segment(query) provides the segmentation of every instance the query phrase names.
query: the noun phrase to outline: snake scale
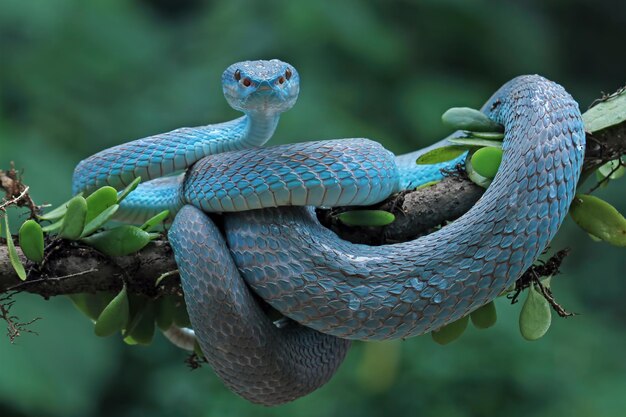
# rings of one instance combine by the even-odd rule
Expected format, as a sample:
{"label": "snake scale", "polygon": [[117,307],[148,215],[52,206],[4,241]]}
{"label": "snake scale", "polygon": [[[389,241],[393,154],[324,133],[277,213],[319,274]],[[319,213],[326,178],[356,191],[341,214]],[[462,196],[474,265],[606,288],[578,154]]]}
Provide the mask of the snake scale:
{"label": "snake scale", "polygon": [[[73,192],[90,192],[105,184],[119,189],[140,175],[145,181],[125,201],[121,211],[123,220],[137,222],[165,208],[178,212],[168,234],[179,268],[186,304],[197,339],[212,368],[233,391],[256,404],[275,405],[299,398],[326,383],[342,362],[352,340],[404,338],[430,332],[465,315],[497,297],[533,263],[554,236],[568,211],[582,166],[585,136],[578,105],[562,87],[537,75],[521,76],[506,83],[485,104],[482,111],[505,128],[503,162],[491,186],[471,210],[448,226],[412,241],[376,247],[347,243],[318,223],[313,208],[373,204],[394,193],[441,177],[441,169],[463,160],[421,167],[414,161],[424,150],[396,157],[377,143],[363,138],[322,141],[260,148],[273,134],[281,113],[294,106],[299,90],[299,74],[290,64],[273,60],[240,62],[227,68],[221,80],[228,104],[246,115],[228,122],[193,128],[183,128],[112,147],[85,159],[74,169]],[[280,328],[268,317],[266,303],[292,321]],[[224,213],[219,228],[206,213]],[[432,147],[446,145],[445,139]]]}

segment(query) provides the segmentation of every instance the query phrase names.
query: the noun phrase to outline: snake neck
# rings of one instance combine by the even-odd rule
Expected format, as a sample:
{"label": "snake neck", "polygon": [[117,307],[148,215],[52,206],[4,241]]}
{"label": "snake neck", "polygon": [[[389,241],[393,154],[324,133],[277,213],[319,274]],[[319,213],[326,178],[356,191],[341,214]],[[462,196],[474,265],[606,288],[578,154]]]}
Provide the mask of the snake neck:
{"label": "snake neck", "polygon": [[258,147],[263,145],[271,138],[275,131],[281,115],[275,113],[251,112],[247,112],[243,119],[244,129],[243,134],[239,141],[240,148]]}

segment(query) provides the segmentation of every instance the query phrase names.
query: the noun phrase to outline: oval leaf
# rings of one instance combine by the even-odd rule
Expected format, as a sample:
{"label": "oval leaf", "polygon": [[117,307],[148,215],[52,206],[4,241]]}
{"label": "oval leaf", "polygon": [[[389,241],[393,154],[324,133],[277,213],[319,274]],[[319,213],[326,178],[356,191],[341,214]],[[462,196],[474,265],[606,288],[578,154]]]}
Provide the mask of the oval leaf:
{"label": "oval leaf", "polygon": [[131,192],[135,190],[141,181],[141,177],[137,177],[127,186],[118,195],[117,202],[118,204],[126,198]]}
{"label": "oval leaf", "polygon": [[139,251],[150,242],[153,238],[151,234],[135,226],[129,225],[124,225],[97,233],[82,239],[83,242],[110,256],[124,256]]}
{"label": "oval leaf", "polygon": [[175,325],[179,327],[190,327],[191,325],[190,319],[184,301],[179,301],[181,302],[175,303],[175,307],[173,319]]}
{"label": "oval leaf", "polygon": [[[49,212],[44,214],[40,216],[37,217],[42,220],[47,220],[49,221],[59,219],[65,215],[67,208],[67,206],[71,200],[72,199],[70,199],[54,209]],[[82,196],[82,192],[76,195],[77,196]]]}
{"label": "oval leaf", "polygon": [[[130,323],[124,334],[126,337],[130,337],[135,344],[147,345],[151,343],[154,335],[155,325],[155,303],[151,300],[145,299],[145,296],[140,298],[143,298],[137,311],[134,313]],[[130,304],[136,303],[135,299],[139,297],[134,297]],[[131,308],[132,311],[135,308]]]}
{"label": "oval leaf", "polygon": [[626,219],[611,205],[602,199],[589,195],[577,195],[571,204],[569,212],[573,220],[586,232],[615,246],[626,246]]}
{"label": "oval leaf", "polygon": [[422,165],[429,165],[453,160],[465,153],[469,148],[464,146],[454,145],[449,145],[451,146],[446,146],[435,148],[418,157],[415,164]]}
{"label": "oval leaf", "polygon": [[520,313],[519,320],[519,326],[521,334],[526,340],[533,341],[542,337],[548,330],[551,324],[551,309],[547,300],[535,289],[534,284],[529,287],[527,297]]}
{"label": "oval leaf", "polygon": [[501,142],[504,138],[504,133],[500,132],[477,132],[471,131],[473,132],[468,132],[469,136],[469,138],[474,139],[484,139],[490,141],[499,141]]}
{"label": "oval leaf", "polygon": [[48,225],[44,227],[42,227],[42,231],[45,233],[49,233],[58,231],[61,227],[63,222],[63,219],[61,219],[54,223]]}
{"label": "oval leaf", "polygon": [[160,330],[165,331],[171,327],[174,322],[174,317],[176,308],[175,303],[172,297],[166,296],[162,296],[158,301],[156,317],[156,323]]}
{"label": "oval leaf", "polygon": [[381,210],[354,210],[341,213],[338,216],[339,220],[343,223],[349,226],[371,226],[378,227],[387,225],[391,223],[395,220],[395,216],[391,213]]}
{"label": "oval leaf", "polygon": [[81,236],[83,237],[91,235],[105,223],[114,216],[114,215],[120,207],[117,203],[107,208],[86,224]]}
{"label": "oval leaf", "polygon": [[25,256],[33,262],[40,263],[44,257],[44,240],[42,228],[37,222],[31,219],[23,223],[19,231],[19,244]]}
{"label": "oval leaf", "polygon": [[485,147],[480,149],[479,149],[472,155],[471,160],[472,168],[480,175],[489,179],[493,179],[497,172],[501,162],[503,153],[501,148],[493,147]]}
{"label": "oval leaf", "polygon": [[467,327],[469,320],[469,316],[464,316],[458,320],[448,324],[435,331],[431,332],[431,336],[435,342],[441,345],[446,345],[459,338],[463,333]]}
{"label": "oval leaf", "polygon": [[491,327],[496,324],[497,318],[497,314],[496,310],[495,303],[492,301],[479,308],[470,314],[470,318],[475,327],[481,329],[485,329]]}
{"label": "oval leaf", "polygon": [[626,171],[620,159],[610,161],[601,166],[597,170],[597,179],[602,180],[608,177],[612,180],[618,179],[622,177]]}
{"label": "oval leaf", "polygon": [[77,309],[89,318],[95,322],[98,318],[104,309],[111,301],[114,297],[115,294],[106,292],[105,294],[101,292],[96,294],[86,293],[80,293],[68,295]]}
{"label": "oval leaf", "polygon": [[488,188],[491,183],[491,179],[485,177],[477,173],[472,164],[470,159],[466,163],[466,171],[470,180],[476,184],[484,188]]}
{"label": "oval leaf", "polygon": [[100,214],[105,210],[117,203],[118,198],[118,194],[116,189],[107,185],[98,189],[86,198],[87,206],[88,208],[85,222],[88,223],[95,219]]}
{"label": "oval leaf", "polygon": [[598,103],[598,104],[586,111],[582,116],[586,132],[587,131],[593,133],[618,124],[626,122],[626,90],[622,90],[616,94],[614,94],[607,99]]}
{"label": "oval leaf", "polygon": [[94,330],[96,335],[102,337],[109,336],[125,328],[129,318],[129,305],[126,287],[125,284],[122,289],[111,301],[104,309],[97,319],[95,325]]}
{"label": "oval leaf", "polygon": [[81,196],[76,196],[68,203],[66,212],[59,230],[59,236],[66,239],[75,240],[81,236],[85,223],[87,211],[87,204],[86,199]]}
{"label": "oval leaf", "polygon": [[156,227],[159,225],[168,218],[170,214],[169,210],[164,210],[146,221],[140,228],[146,231],[151,231]]}
{"label": "oval leaf", "polygon": [[480,111],[475,109],[464,107],[455,107],[447,110],[442,116],[442,122],[447,126],[455,130],[464,130],[484,132],[503,132],[503,126],[493,121]]}
{"label": "oval leaf", "polygon": [[9,224],[8,220],[8,216],[5,214],[4,218],[5,222],[6,235],[7,247],[9,254],[9,259],[12,266],[18,276],[23,282],[27,277],[24,267],[19,257],[10,232]]}
{"label": "oval leaf", "polygon": [[491,140],[482,139],[474,138],[452,138],[447,140],[452,143],[474,147],[491,147],[502,148],[502,142]]}

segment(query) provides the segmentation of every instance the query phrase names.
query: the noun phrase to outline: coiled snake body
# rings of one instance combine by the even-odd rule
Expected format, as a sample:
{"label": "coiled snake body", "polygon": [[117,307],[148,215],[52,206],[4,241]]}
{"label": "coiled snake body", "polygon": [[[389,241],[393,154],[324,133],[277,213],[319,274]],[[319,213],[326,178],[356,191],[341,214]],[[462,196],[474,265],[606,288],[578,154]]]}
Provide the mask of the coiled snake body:
{"label": "coiled snake body", "polygon": [[[226,69],[222,80],[227,101],[247,115],[231,122],[195,128],[185,128],[123,144],[101,152],[81,162],[74,172],[73,191],[91,191],[105,183],[120,188],[137,176],[154,180],[143,183],[125,202],[122,211],[127,221],[137,221],[165,208],[178,211],[169,235],[179,269],[190,318],[202,351],[218,375],[234,391],[253,402],[270,405],[286,402],[307,394],[328,381],[343,360],[351,339],[366,340],[410,337],[434,330],[463,316],[497,297],[532,264],[556,233],[571,203],[582,165],[585,135],[577,104],[562,87],[539,76],[520,76],[503,85],[482,108],[486,115],[505,126],[504,157],[496,178],[477,204],[458,220],[434,233],[409,242],[376,247],[347,243],[318,223],[311,206],[367,205],[383,200],[392,193],[441,177],[440,168],[459,162],[420,167],[414,161],[422,151],[397,157],[368,139],[347,139],[260,148],[272,135],[280,114],[294,105],[299,89],[299,75],[293,67],[278,60],[240,62]],[[251,292],[294,321],[281,329],[274,325]],[[225,212],[222,233],[204,212]],[[175,176],[164,176],[188,168],[188,172]]]}

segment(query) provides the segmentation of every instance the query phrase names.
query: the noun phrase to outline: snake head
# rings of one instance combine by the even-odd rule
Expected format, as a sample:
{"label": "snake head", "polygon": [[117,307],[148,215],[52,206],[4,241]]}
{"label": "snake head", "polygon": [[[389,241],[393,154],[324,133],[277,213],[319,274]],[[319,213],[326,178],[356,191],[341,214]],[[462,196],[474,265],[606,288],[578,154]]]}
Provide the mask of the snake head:
{"label": "snake head", "polygon": [[224,95],[232,108],[248,113],[260,112],[266,114],[279,114],[289,109],[295,104],[299,91],[299,76],[294,67],[277,59],[269,60],[245,61],[231,65],[223,72],[222,81]]}

